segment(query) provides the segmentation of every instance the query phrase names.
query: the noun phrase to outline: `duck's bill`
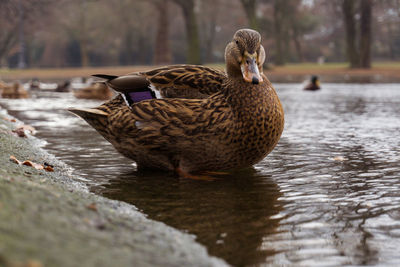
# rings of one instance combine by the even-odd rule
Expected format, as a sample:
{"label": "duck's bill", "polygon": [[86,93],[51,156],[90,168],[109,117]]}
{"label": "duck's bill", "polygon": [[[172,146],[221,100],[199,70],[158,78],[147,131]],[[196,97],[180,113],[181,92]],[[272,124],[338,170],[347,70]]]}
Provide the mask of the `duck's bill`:
{"label": "duck's bill", "polygon": [[243,79],[247,82],[249,82],[255,84],[261,83],[263,80],[261,75],[260,74],[255,58],[246,56],[248,57],[244,57],[244,58],[241,64],[241,70],[243,77]]}

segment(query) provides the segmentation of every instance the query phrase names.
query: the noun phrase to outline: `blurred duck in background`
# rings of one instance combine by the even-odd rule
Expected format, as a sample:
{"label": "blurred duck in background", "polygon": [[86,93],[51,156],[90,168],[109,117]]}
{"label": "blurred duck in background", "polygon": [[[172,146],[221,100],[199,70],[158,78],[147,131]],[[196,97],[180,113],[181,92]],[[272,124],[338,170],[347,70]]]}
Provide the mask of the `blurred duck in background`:
{"label": "blurred duck in background", "polygon": [[0,96],[3,98],[16,99],[29,98],[30,96],[29,94],[23,87],[20,83],[16,82],[11,85],[1,82],[0,83]]}
{"label": "blurred duck in background", "polygon": [[313,91],[319,90],[320,88],[320,83],[318,77],[319,76],[313,75],[311,78],[310,82],[304,87],[304,90]]}
{"label": "blurred duck in background", "polygon": [[57,84],[57,88],[54,90],[57,92],[69,92],[71,88],[71,82],[68,80],[65,81]]}
{"label": "blurred duck in background", "polygon": [[85,99],[93,99],[104,100],[108,100],[112,98],[114,94],[113,93],[104,82],[93,82],[92,84],[84,88],[80,89],[74,89],[73,93],[76,98]]}
{"label": "blurred duck in background", "polygon": [[58,86],[58,84],[53,82],[45,82],[41,81],[37,78],[33,78],[26,86],[25,88],[30,90],[31,92],[40,91],[44,91],[51,92],[56,90]]}

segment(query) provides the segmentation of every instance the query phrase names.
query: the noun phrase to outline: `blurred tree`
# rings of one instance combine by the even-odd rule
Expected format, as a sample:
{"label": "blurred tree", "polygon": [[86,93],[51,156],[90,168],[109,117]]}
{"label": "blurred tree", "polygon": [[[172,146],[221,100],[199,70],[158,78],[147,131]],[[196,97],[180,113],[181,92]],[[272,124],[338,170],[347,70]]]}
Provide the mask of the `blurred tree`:
{"label": "blurred tree", "polygon": [[6,56],[17,40],[17,35],[15,34],[17,31],[18,25],[17,21],[18,17],[18,11],[16,6],[12,4],[10,0],[0,1],[0,25],[1,23],[0,32],[0,66],[5,60]]}
{"label": "blurred tree", "polygon": [[217,32],[220,32],[221,28],[217,23],[217,21],[221,6],[221,0],[204,0],[199,3],[199,7],[200,11],[199,14],[204,14],[199,16],[200,34],[202,42],[201,43],[202,51],[202,55],[203,61],[208,62],[214,62],[214,46],[216,38]]}
{"label": "blurred tree", "polygon": [[37,25],[36,17],[42,13],[45,13],[53,7],[53,2],[50,0],[38,0],[34,1],[26,0],[0,0],[0,7],[0,65],[5,64],[6,58],[16,58],[15,66],[23,68],[29,64],[29,59],[27,56],[27,42],[29,42],[26,37],[31,37],[32,33],[28,30]]}
{"label": "blurred tree", "polygon": [[158,65],[163,64],[170,64],[172,61],[172,56],[170,48],[169,39],[169,17],[168,12],[169,4],[168,0],[153,0],[153,4],[154,4],[158,12],[157,31],[155,42],[154,60],[154,64]]}
{"label": "blurred tree", "polygon": [[24,27],[25,17],[25,8],[23,4],[22,0],[18,0],[17,4],[18,10],[18,39],[19,47],[18,64],[18,68],[23,69],[26,67],[26,57],[25,52],[26,48],[25,41]]}
{"label": "blurred tree", "polygon": [[256,12],[257,8],[256,6],[257,4],[257,0],[240,0],[247,16],[249,22],[249,26],[250,28],[258,31],[260,30],[259,25],[259,23]]}
{"label": "blurred tree", "polygon": [[176,4],[180,6],[182,10],[185,22],[186,33],[187,45],[187,63],[192,64],[201,64],[200,49],[200,45],[198,29],[197,18],[195,10],[195,0],[173,0]]}
{"label": "blurred tree", "polygon": [[91,2],[96,0],[73,0],[65,3],[63,7],[67,12],[60,19],[62,28],[68,34],[69,38],[68,42],[71,49],[75,49],[77,44],[79,53],[69,54],[71,55],[79,57],[79,66],[86,67],[90,65],[89,53],[90,53],[93,32],[92,30],[94,27],[91,22],[92,22]]}
{"label": "blurred tree", "polygon": [[289,0],[288,3],[288,12],[289,16],[288,16],[290,31],[290,36],[293,42],[297,57],[296,58],[298,62],[303,62],[305,59],[303,49],[304,36],[309,33],[313,32],[316,28],[319,22],[318,17],[311,13],[309,9],[304,5],[302,5],[302,0]]}
{"label": "blurred tree", "polygon": [[87,9],[87,0],[82,0],[80,9],[78,21],[79,25],[79,29],[76,33],[77,41],[78,39],[80,49],[81,63],[82,67],[88,67],[89,65],[89,50],[88,52],[89,41],[87,21],[87,19],[86,15],[88,10]]}
{"label": "blurred tree", "polygon": [[[268,60],[280,64],[287,62],[316,61],[320,57],[329,62],[346,61],[346,52],[351,56],[358,56],[359,60],[353,60],[353,66],[367,66],[371,59],[380,60],[397,60],[400,56],[400,0],[308,0],[186,0],[51,0],[0,0],[0,64],[4,66],[17,67],[20,49],[18,27],[19,23],[18,2],[22,3],[25,11],[23,29],[25,49],[25,59],[28,67],[59,67],[89,65],[169,64],[168,60],[177,63],[222,62],[224,58],[224,47],[238,28],[253,27],[250,17],[255,17],[266,48]],[[171,59],[160,59],[161,55]]]}
{"label": "blurred tree", "polygon": [[357,48],[357,34],[356,27],[355,12],[356,14],[355,7],[355,0],[343,0],[342,5],[343,14],[344,18],[344,22],[346,37],[346,47],[347,55],[351,68],[355,68],[359,67],[360,59],[359,54]]}
{"label": "blurred tree", "polygon": [[284,65],[286,61],[286,57],[285,57],[287,49],[287,42],[285,43],[287,39],[287,22],[286,18],[290,16],[287,11],[288,11],[288,1],[274,0],[274,33],[276,46],[275,49],[275,65]]}
{"label": "blurred tree", "polygon": [[378,57],[386,57],[391,60],[396,60],[397,57],[400,56],[400,29],[398,26],[400,23],[400,0],[383,0],[379,1],[374,1],[374,14],[373,18],[374,22],[373,24],[374,40],[373,44],[372,51]]}
{"label": "blurred tree", "polygon": [[360,30],[360,68],[371,68],[371,52],[372,18],[372,10],[373,0],[362,0],[360,8],[361,15]]}
{"label": "blurred tree", "polygon": [[[373,8],[372,0],[363,0],[359,1],[353,0],[343,0],[342,4],[342,8],[344,16],[344,23],[346,35],[346,49],[349,62],[351,68],[371,68],[371,46],[372,38],[372,6]],[[356,17],[361,18],[358,24]],[[357,24],[359,27],[359,31],[357,31]]]}

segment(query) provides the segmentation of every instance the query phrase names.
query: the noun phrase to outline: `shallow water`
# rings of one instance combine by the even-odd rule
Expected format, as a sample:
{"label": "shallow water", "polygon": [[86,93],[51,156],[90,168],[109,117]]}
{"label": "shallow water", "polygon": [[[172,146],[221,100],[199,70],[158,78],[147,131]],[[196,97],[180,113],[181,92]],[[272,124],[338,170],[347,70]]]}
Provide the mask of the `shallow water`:
{"label": "shallow water", "polygon": [[112,147],[83,121],[64,111],[68,107],[90,107],[98,105],[99,101],[77,100],[69,94],[46,94],[32,100],[10,100],[0,99],[0,104],[10,110],[11,114],[39,129],[37,136],[46,140],[45,148],[62,160],[74,167],[76,171],[97,194],[131,203],[135,205],[151,218],[196,235],[198,241],[206,246],[211,254],[224,258],[228,262],[237,266],[265,264],[303,266],[373,265],[396,266],[400,263],[400,84],[325,84],[320,92],[303,92],[298,86],[289,84],[275,84],[276,88],[284,106],[286,118],[285,129],[279,144],[269,156],[253,168],[230,175],[220,176],[216,181],[210,182],[179,179],[168,173],[137,173],[133,163],[116,153]]}

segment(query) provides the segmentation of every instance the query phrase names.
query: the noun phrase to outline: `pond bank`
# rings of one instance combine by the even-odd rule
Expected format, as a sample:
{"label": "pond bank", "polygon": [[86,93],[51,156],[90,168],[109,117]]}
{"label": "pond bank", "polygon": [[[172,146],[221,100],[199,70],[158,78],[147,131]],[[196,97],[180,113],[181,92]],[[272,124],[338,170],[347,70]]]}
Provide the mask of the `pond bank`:
{"label": "pond bank", "polygon": [[[322,83],[400,83],[400,64],[395,62],[393,63],[375,63],[371,69],[349,69],[344,63],[319,65],[311,63],[297,64],[288,64],[284,66],[274,66],[264,70],[264,72],[272,83],[300,83],[310,78],[311,75],[318,75]],[[158,66],[113,66],[111,67],[97,67],[75,68],[31,69],[20,70],[14,69],[10,70],[4,69],[0,69],[0,80],[4,80],[10,82],[17,80],[25,82],[29,81],[35,77],[42,81],[53,82],[58,82],[76,77],[89,77],[93,74],[98,73],[103,73],[113,75],[120,75],[132,72],[150,70]],[[224,64],[213,64],[209,67],[214,67],[223,70]]]}
{"label": "pond bank", "polygon": [[[15,122],[0,108],[0,266],[226,266],[225,261],[209,256],[205,248],[194,241],[194,237],[155,221],[149,220],[133,206],[89,193],[86,187],[77,177],[73,176],[71,168],[37,146],[41,140],[29,136],[25,138],[15,136],[12,132],[20,122]],[[28,160],[34,162],[53,166],[54,173],[18,164],[10,160],[10,155],[21,161]]]}

